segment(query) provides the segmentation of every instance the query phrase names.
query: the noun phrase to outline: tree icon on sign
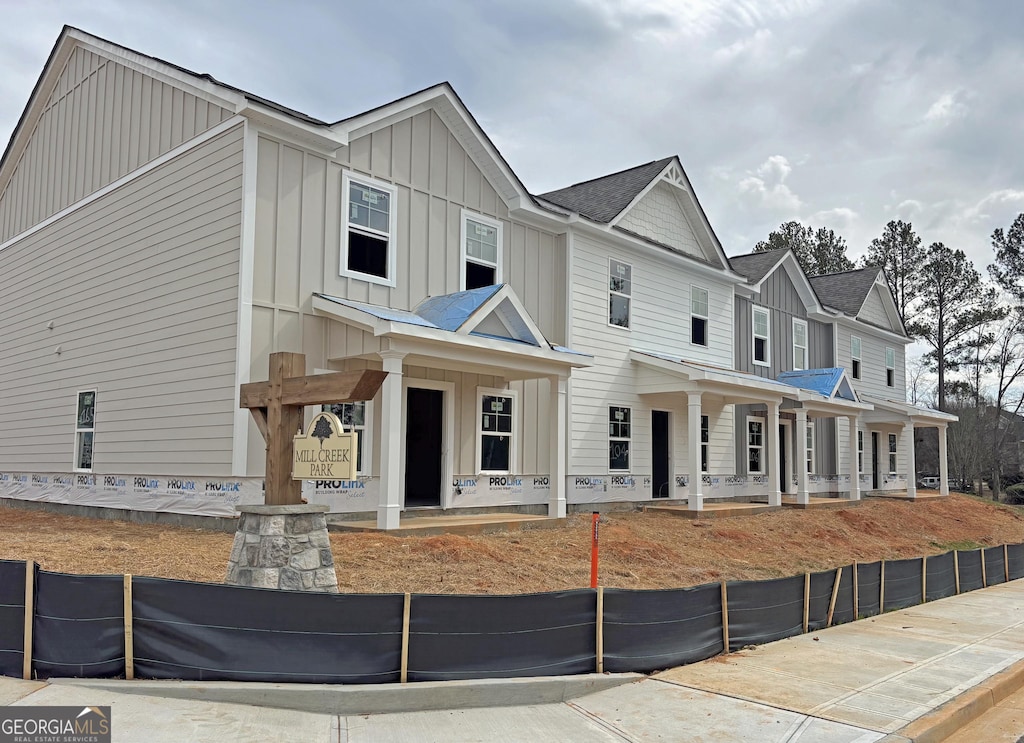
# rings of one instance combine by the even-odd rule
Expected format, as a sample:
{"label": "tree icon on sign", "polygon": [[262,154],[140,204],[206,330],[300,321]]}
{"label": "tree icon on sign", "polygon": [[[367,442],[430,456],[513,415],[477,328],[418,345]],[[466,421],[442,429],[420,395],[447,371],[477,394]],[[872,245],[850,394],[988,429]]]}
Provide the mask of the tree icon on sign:
{"label": "tree icon on sign", "polygon": [[334,433],[332,425],[330,421],[327,417],[320,417],[317,422],[312,434],[312,436],[318,439],[322,448],[324,440],[330,438]]}

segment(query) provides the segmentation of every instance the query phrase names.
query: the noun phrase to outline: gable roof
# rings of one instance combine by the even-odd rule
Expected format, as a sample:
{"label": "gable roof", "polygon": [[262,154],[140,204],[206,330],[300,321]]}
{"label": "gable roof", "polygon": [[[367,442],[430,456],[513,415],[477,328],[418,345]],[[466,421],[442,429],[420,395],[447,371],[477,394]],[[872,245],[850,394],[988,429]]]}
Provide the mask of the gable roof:
{"label": "gable roof", "polygon": [[778,381],[832,398],[837,397],[841,399],[859,402],[858,397],[844,369],[839,367],[802,370],[784,371],[777,376]]}
{"label": "gable roof", "polygon": [[789,249],[785,248],[768,251],[756,252],[743,255],[729,257],[729,263],[733,270],[747,278],[751,283],[757,283],[767,275],[782,259]]}
{"label": "gable roof", "polygon": [[822,275],[808,278],[818,296],[827,298],[824,303],[853,317],[857,316],[877,278],[881,269],[875,266],[838,273]]}
{"label": "gable roof", "polygon": [[643,191],[652,183],[675,158],[669,157],[603,176],[539,195],[540,198],[579,214],[595,222],[606,224],[612,221]]}

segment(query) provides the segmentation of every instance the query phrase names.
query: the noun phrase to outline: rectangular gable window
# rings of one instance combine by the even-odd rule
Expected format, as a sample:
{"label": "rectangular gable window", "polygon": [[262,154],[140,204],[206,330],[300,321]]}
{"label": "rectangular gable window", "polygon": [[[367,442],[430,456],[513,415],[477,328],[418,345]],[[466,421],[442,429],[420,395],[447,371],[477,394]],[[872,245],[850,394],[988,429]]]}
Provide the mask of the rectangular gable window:
{"label": "rectangular gable window", "polygon": [[885,350],[886,372],[886,385],[890,387],[895,387],[895,349],[887,347]]}
{"label": "rectangular gable window", "polygon": [[890,433],[888,436],[889,460],[889,474],[895,474],[897,470],[897,434]]}
{"label": "rectangular gable window", "polygon": [[343,229],[340,274],[393,286],[395,282],[395,247],[396,217],[395,213],[396,189],[391,185],[371,179],[352,175],[346,172],[343,177],[343,184],[345,224]]}
{"label": "rectangular gable window", "polygon": [[632,287],[631,266],[623,262],[610,258],[609,267],[609,325],[625,328],[630,328],[630,307]]}
{"label": "rectangular gable window", "polygon": [[462,217],[462,277],[461,286],[464,291],[501,283],[502,241],[503,231],[501,222],[463,210]]}
{"label": "rectangular gable window", "polygon": [[768,366],[770,363],[769,313],[766,308],[752,307],[753,346],[753,364]]}
{"label": "rectangular gable window", "polygon": [[806,321],[797,319],[793,319],[793,370],[806,370],[808,367],[808,326]]}
{"label": "rectangular gable window", "polygon": [[700,446],[701,468],[702,473],[708,473],[709,435],[709,416],[702,414],[701,419]]}
{"label": "rectangular gable window", "polygon": [[764,422],[760,420],[748,420],[748,473],[753,474],[764,474],[764,468],[763,451],[764,447]]}
{"label": "rectangular gable window", "polygon": [[515,455],[514,446],[514,419],[515,397],[514,393],[502,390],[481,390],[479,396],[480,403],[479,432],[479,473],[511,473]]}
{"label": "rectangular gable window", "polygon": [[75,457],[74,466],[75,471],[93,471],[93,453],[95,422],[96,390],[80,391],[77,396]]}
{"label": "rectangular gable window", "polygon": [[709,298],[707,289],[691,286],[691,343],[697,345],[708,346],[708,328]]}
{"label": "rectangular gable window", "polygon": [[611,406],[609,410],[609,471],[628,471],[630,467],[631,409],[627,407]]}
{"label": "rectangular gable window", "polygon": [[369,475],[370,458],[369,454],[370,442],[368,431],[368,423],[371,417],[371,401],[358,401],[348,403],[328,404],[322,405],[322,411],[332,413],[338,417],[343,425],[346,432],[351,431],[357,431],[356,473],[361,476]]}
{"label": "rectangular gable window", "polygon": [[851,352],[852,368],[851,372],[854,379],[861,379],[861,338],[855,336],[851,336]]}

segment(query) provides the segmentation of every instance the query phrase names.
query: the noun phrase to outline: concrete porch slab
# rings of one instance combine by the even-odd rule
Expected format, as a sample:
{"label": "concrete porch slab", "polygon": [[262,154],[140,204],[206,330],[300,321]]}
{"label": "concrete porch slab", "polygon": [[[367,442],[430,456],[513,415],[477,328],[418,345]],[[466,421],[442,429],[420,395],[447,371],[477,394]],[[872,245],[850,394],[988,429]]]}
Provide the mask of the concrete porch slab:
{"label": "concrete porch slab", "polygon": [[342,521],[328,522],[328,531],[337,532],[373,532],[395,536],[433,536],[445,534],[469,535],[535,529],[546,529],[559,528],[565,524],[566,518],[554,518],[538,515],[511,513],[488,513],[476,515],[419,515],[411,516],[403,514],[399,528],[391,530],[378,529],[376,521]]}
{"label": "concrete porch slab", "polygon": [[863,493],[864,497],[893,499],[897,500],[912,501],[930,500],[946,498],[949,496],[943,496],[935,491],[924,491],[918,490],[915,497],[910,497],[906,490],[898,491],[875,491]]}
{"label": "concrete porch slab", "polygon": [[839,509],[857,506],[864,502],[861,500],[851,500],[847,498],[818,497],[812,496],[809,498],[809,502],[805,504],[797,502],[797,496],[793,495],[785,495],[781,498],[783,507],[810,510],[818,510]]}
{"label": "concrete porch slab", "polygon": [[702,510],[690,510],[686,505],[674,506],[668,505],[648,506],[644,509],[648,512],[665,513],[691,519],[715,519],[740,516],[749,516],[767,512],[781,510],[780,506],[770,506],[764,503],[705,503]]}

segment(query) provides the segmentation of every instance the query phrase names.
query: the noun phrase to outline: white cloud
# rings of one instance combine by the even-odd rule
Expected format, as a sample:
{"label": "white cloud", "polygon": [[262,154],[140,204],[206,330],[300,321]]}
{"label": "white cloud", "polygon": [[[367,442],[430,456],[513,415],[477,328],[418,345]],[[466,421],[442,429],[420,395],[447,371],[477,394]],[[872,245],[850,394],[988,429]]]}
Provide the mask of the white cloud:
{"label": "white cloud", "polygon": [[960,217],[967,222],[974,222],[990,220],[994,217],[1000,217],[1009,212],[1024,210],[1024,190],[1002,189],[989,193],[974,205],[965,209]]}
{"label": "white cloud", "polygon": [[793,170],[787,158],[781,155],[773,155],[768,158],[752,173],[740,180],[738,186],[741,194],[752,205],[766,208],[776,212],[792,214],[798,211],[802,204],[801,199],[784,183]]}
{"label": "white cloud", "polygon": [[859,216],[857,212],[850,208],[846,207],[837,207],[835,208],[819,211],[811,215],[809,222],[815,226],[823,225],[836,230],[843,230],[849,227],[853,222]]}
{"label": "white cloud", "polygon": [[940,96],[931,106],[925,115],[927,121],[946,123],[952,120],[965,117],[969,111],[966,101],[967,96],[963,90],[947,92]]}

